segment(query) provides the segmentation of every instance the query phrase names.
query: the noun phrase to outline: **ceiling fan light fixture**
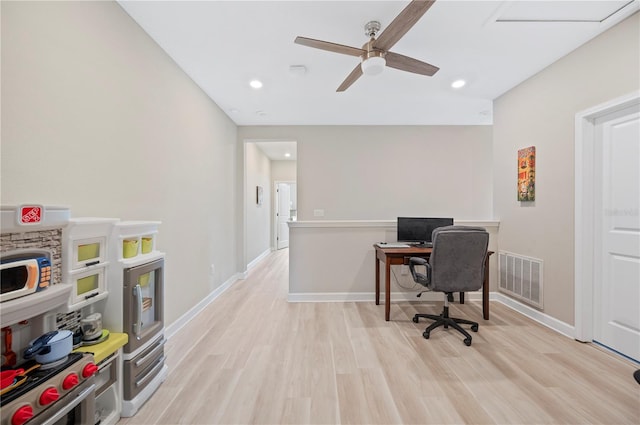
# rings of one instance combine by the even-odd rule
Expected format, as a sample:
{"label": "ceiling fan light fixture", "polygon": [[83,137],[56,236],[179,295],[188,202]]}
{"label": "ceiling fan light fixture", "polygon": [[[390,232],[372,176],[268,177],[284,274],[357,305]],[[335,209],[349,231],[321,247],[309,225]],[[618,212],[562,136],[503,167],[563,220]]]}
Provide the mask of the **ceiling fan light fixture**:
{"label": "ceiling fan light fixture", "polygon": [[373,56],[362,61],[361,66],[362,71],[365,75],[372,76],[378,75],[382,73],[386,65],[386,61],[384,57],[380,56]]}

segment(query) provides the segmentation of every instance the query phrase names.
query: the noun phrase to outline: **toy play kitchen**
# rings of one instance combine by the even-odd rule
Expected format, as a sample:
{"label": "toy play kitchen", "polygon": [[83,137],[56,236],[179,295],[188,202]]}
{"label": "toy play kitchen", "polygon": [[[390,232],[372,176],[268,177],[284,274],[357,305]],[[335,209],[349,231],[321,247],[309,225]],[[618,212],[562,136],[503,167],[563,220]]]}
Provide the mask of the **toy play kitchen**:
{"label": "toy play kitchen", "polygon": [[164,335],[164,253],[157,250],[155,242],[160,222],[142,221],[120,221],[114,225],[110,248],[113,265],[109,266],[108,285],[109,293],[103,313],[103,326],[113,331],[127,333],[129,342],[123,347],[123,390],[122,417],[132,417],[167,377],[168,369],[165,363],[164,346],[166,341]]}
{"label": "toy play kitchen", "polygon": [[[163,347],[164,342],[162,314],[163,265],[164,257],[155,247],[156,222],[121,222],[117,219],[89,218],[70,218],[69,208],[34,205],[1,206],[0,268],[2,272],[2,291],[0,299],[0,321],[2,325],[2,385],[0,389],[0,425],[45,424],[91,424],[112,425],[118,422],[124,409],[129,417],[150,397],[166,376]],[[112,295],[121,307],[105,316],[107,301]],[[134,280],[136,293],[131,304],[124,294],[135,292],[129,285]],[[118,230],[114,230],[117,223],[127,223]],[[125,375],[128,383],[123,392]]]}

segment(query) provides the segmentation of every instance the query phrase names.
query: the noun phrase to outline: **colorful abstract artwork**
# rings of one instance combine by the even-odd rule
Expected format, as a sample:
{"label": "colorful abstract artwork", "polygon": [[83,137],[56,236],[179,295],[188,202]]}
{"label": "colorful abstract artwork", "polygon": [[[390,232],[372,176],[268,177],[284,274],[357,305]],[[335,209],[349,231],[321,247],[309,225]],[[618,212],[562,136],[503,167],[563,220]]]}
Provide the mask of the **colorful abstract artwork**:
{"label": "colorful abstract artwork", "polygon": [[535,201],[535,146],[531,146],[518,151],[518,201]]}

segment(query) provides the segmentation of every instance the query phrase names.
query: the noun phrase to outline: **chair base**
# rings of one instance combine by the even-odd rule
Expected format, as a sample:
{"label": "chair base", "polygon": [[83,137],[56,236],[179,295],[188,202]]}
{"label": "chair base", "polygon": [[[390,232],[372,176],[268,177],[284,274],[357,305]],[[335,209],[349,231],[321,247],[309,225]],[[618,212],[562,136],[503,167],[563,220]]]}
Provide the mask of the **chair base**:
{"label": "chair base", "polygon": [[466,337],[464,340],[465,345],[470,346],[472,341],[471,335],[459,325],[462,324],[466,324],[471,325],[471,330],[477,333],[479,325],[475,322],[463,319],[449,317],[449,308],[445,305],[443,313],[439,315],[423,314],[416,314],[413,318],[413,323],[418,323],[420,318],[425,318],[434,320],[434,323],[427,327],[423,333],[424,339],[429,339],[431,331],[436,328],[442,326],[446,329],[450,326],[460,332]]}

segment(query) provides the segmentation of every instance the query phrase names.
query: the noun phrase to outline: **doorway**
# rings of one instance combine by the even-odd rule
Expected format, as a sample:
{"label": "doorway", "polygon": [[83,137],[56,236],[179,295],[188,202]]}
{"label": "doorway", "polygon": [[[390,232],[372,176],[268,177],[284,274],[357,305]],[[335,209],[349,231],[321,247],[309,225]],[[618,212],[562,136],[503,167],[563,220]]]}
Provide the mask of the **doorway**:
{"label": "doorway", "polygon": [[640,363],[640,317],[638,313],[640,305],[640,193],[640,93],[634,93],[583,112],[576,115],[576,261],[575,265],[576,323],[576,339],[587,342],[594,341]]}
{"label": "doorway", "polygon": [[274,190],[275,196],[274,239],[276,251],[277,250],[289,247],[289,229],[288,222],[297,219],[296,182],[276,182]]}
{"label": "doorway", "polygon": [[[293,184],[290,188],[296,198],[295,183],[297,179],[297,142],[293,140],[252,138],[242,140],[240,148],[239,157],[242,162],[240,166],[243,172],[242,193],[239,199],[239,207],[243,212],[243,217],[238,229],[242,241],[238,248],[238,255],[241,263],[244,267],[245,273],[263,259],[268,252],[277,249],[276,235],[278,224],[274,218],[276,213],[277,193],[275,189],[275,182],[281,182]],[[264,187],[262,209],[256,206],[256,185]]]}

